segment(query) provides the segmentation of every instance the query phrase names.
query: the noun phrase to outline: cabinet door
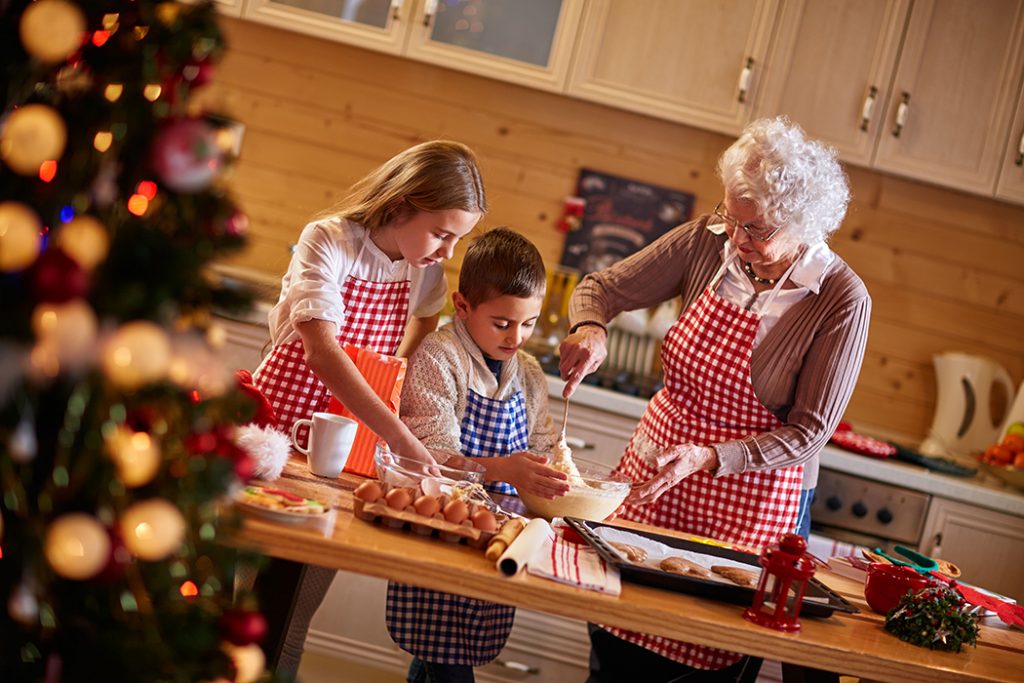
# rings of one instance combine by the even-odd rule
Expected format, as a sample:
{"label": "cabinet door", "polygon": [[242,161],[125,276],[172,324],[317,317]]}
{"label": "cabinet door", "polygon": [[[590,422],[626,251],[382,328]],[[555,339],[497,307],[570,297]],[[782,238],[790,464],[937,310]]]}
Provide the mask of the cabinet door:
{"label": "cabinet door", "polygon": [[215,0],[215,4],[217,5],[218,12],[224,15],[233,16],[237,17],[241,16],[243,7],[244,0]]}
{"label": "cabinet door", "polygon": [[875,162],[877,168],[974,192],[993,194],[1012,115],[1012,107],[1024,65],[1022,0],[988,0],[984,2],[964,2],[960,0],[917,0],[914,4],[893,85],[885,125],[879,141]]}
{"label": "cabinet door", "polygon": [[548,90],[560,91],[564,89],[583,0],[424,0],[417,8],[411,27],[406,53],[411,58],[477,74]]}
{"label": "cabinet door", "polygon": [[396,54],[401,52],[405,35],[405,26],[411,11],[412,0],[248,0],[243,12],[245,18],[289,30],[301,32],[362,47]]}
{"label": "cabinet door", "polygon": [[569,93],[583,98],[726,133],[737,134],[750,117],[751,108],[778,5],[778,0],[593,0],[584,14]]}
{"label": "cabinet door", "polygon": [[931,504],[925,526],[921,551],[929,555],[936,555],[957,565],[962,571],[965,581],[1024,601],[1024,572],[1020,571],[1024,563],[1024,522],[1021,518],[935,497]]}
{"label": "cabinet door", "polygon": [[1017,104],[1015,119],[1005,151],[997,191],[998,197],[1024,204],[1024,87],[1023,87]]}
{"label": "cabinet door", "polygon": [[786,115],[805,129],[810,136],[826,141],[836,147],[844,161],[867,165],[870,161],[885,106],[910,5],[909,0],[783,0],[779,24],[764,74],[758,116]]}

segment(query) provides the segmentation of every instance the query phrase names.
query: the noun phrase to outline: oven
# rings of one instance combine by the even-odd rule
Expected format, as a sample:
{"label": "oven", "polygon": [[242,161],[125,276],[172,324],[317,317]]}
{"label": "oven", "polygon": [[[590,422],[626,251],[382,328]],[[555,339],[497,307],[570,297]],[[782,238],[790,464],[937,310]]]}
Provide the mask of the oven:
{"label": "oven", "polygon": [[825,559],[832,555],[843,555],[855,552],[852,546],[881,547],[887,551],[897,544],[917,550],[920,546],[931,497],[929,494],[833,470],[822,468],[819,472],[818,482],[811,510],[812,536],[809,546],[812,552]]}

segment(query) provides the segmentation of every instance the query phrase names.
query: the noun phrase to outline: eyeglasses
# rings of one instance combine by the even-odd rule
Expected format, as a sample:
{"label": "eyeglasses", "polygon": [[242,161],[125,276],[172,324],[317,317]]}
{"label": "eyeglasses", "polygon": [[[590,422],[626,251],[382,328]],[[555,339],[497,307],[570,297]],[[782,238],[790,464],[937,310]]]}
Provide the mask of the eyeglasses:
{"label": "eyeglasses", "polygon": [[741,224],[723,211],[723,202],[719,202],[716,206],[713,212],[717,217],[735,229],[741,229],[752,238],[759,241],[767,242],[773,238],[780,228],[767,228],[755,225],[751,223]]}

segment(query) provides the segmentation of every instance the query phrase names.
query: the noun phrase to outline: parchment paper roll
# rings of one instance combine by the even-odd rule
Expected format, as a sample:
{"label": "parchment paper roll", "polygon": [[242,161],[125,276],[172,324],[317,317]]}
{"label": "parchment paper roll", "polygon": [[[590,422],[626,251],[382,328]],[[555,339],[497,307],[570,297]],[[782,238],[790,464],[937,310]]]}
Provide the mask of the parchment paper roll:
{"label": "parchment paper roll", "polygon": [[497,561],[497,568],[504,575],[510,577],[514,576],[525,567],[533,555],[544,541],[553,533],[550,526],[546,520],[540,518],[536,518],[531,520]]}

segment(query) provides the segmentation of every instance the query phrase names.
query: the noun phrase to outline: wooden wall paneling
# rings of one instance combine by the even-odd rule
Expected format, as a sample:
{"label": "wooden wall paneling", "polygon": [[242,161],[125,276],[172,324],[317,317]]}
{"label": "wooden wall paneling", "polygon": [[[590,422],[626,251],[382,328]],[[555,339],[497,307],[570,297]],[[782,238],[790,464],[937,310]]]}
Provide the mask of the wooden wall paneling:
{"label": "wooden wall paneling", "polygon": [[904,400],[887,392],[883,393],[875,391],[866,385],[858,384],[848,406],[845,416],[856,428],[868,428],[882,435],[896,440],[907,445],[914,446],[922,440],[930,428],[934,410],[933,406],[918,402]]}
{"label": "wooden wall paneling", "polygon": [[923,364],[931,363],[932,356],[947,351],[954,350],[983,355],[1005,366],[1010,373],[1017,381],[1024,376],[1024,358],[1020,352],[1015,353],[1002,351],[988,347],[966,337],[957,338],[945,337],[907,326],[899,321],[890,320],[877,316],[873,316],[871,322],[868,347],[873,351],[895,358],[919,362]]}

